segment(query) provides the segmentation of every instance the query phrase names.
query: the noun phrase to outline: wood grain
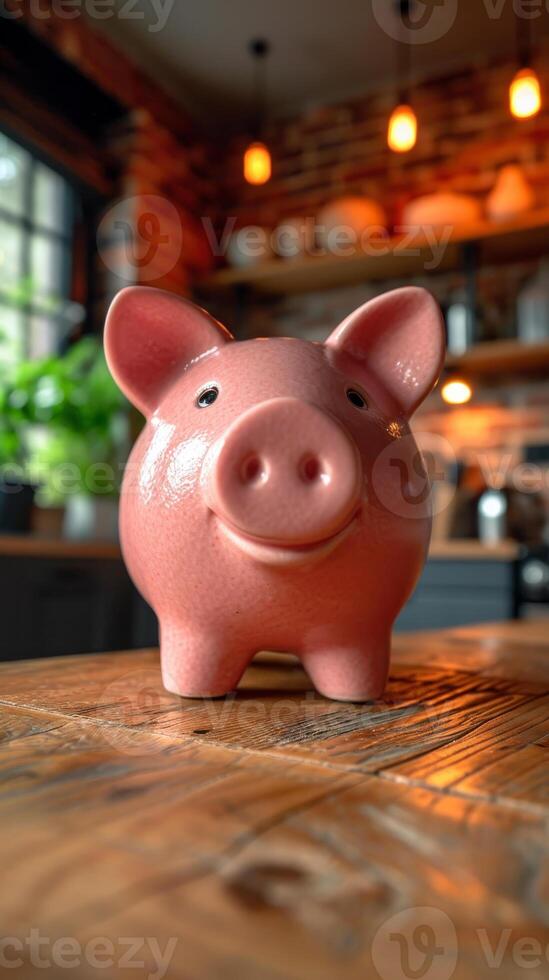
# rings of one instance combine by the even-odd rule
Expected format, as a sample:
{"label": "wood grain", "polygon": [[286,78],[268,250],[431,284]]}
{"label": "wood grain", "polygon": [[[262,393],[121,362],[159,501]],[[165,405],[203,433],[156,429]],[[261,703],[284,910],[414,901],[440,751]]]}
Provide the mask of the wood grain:
{"label": "wood grain", "polygon": [[[0,669],[0,842],[2,933],[23,943],[21,977],[43,977],[25,941],[33,927],[50,942],[69,936],[81,945],[106,936],[115,952],[108,977],[155,976],[154,952],[145,944],[134,968],[122,965],[124,937],[153,937],[162,949],[175,940],[167,976],[176,980],[315,978],[409,977],[394,930],[421,965],[412,930],[435,922],[441,953],[427,980],[462,979],[493,977],[515,980],[522,975],[519,943],[531,939],[530,949],[545,950],[549,937],[549,692],[549,639],[542,624],[505,624],[396,638],[390,682],[384,700],[368,705],[337,704],[317,696],[294,658],[264,653],[255,660],[236,695],[217,701],[184,701],[162,691],[156,650],[3,664]],[[83,980],[105,975],[84,958],[77,968],[57,972]],[[528,976],[547,977],[549,964],[544,952],[529,961]],[[496,971],[488,958],[500,943],[501,961]]]}

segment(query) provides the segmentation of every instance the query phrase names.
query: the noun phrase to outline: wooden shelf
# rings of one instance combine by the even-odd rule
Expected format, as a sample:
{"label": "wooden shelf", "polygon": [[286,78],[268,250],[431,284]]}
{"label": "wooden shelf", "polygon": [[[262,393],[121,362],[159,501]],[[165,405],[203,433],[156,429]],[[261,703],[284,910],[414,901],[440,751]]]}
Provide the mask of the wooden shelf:
{"label": "wooden shelf", "polygon": [[485,544],[473,539],[449,539],[445,540],[432,540],[429,549],[429,560],[464,560],[487,561],[514,561],[519,557],[520,547],[518,543],[509,539],[490,545]]}
{"label": "wooden shelf", "polygon": [[470,375],[508,375],[517,374],[546,375],[549,371],[549,341],[533,344],[528,344],[515,340],[491,341],[476,344],[460,357],[448,356],[446,362],[446,371]]}
{"label": "wooden shelf", "polygon": [[17,557],[48,558],[104,559],[121,560],[121,552],[119,546],[113,542],[94,540],[75,540],[63,538],[43,537],[31,534],[22,534],[18,535],[2,534],[0,538],[0,556]]}
{"label": "wooden shelf", "polygon": [[406,278],[459,268],[463,258],[463,246],[469,243],[478,246],[478,264],[483,265],[539,255],[549,249],[549,208],[532,212],[512,221],[497,224],[485,221],[455,233],[441,251],[435,264],[433,257],[433,245],[424,237],[416,236],[411,243],[409,235],[400,235],[374,241],[367,252],[360,251],[348,256],[329,255],[297,257],[293,259],[273,259],[245,269],[225,268],[202,280],[197,284],[200,289],[212,292],[224,291],[240,287],[267,294],[280,295],[325,289],[371,281]]}

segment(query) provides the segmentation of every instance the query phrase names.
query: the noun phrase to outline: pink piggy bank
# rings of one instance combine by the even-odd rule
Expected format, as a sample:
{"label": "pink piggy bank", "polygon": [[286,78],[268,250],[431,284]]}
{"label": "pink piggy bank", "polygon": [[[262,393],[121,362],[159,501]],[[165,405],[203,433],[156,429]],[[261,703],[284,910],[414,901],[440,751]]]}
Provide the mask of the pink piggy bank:
{"label": "pink piggy bank", "polygon": [[403,288],[377,297],[352,313],[323,344],[284,338],[235,341],[224,327],[194,304],[153,288],[129,287],[118,294],[109,311],[105,333],[106,356],[115,380],[148,421],[130,457],[122,490],[120,526],[124,559],[138,588],[157,613],[160,622],[162,677],[167,690],[186,697],[222,696],[234,688],[257,650],[290,651],[299,657],[317,690],[330,698],[357,702],[381,696],[388,672],[392,623],[413,589],[425,559],[431,527],[429,481],[407,420],[436,383],[444,357],[442,318],[432,295],[419,288]]}

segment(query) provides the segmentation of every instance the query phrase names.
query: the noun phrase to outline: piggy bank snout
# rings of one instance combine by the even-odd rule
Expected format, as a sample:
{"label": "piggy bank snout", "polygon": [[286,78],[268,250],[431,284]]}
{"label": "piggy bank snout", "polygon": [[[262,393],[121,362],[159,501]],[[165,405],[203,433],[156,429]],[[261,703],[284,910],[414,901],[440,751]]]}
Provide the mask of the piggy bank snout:
{"label": "piggy bank snout", "polygon": [[293,545],[312,543],[336,533],[350,520],[357,508],[361,481],[360,459],[354,443],[337,421],[315,406],[295,398],[276,398],[253,407],[235,420],[215,447],[206,478],[206,500],[218,517],[247,535],[275,543]]}

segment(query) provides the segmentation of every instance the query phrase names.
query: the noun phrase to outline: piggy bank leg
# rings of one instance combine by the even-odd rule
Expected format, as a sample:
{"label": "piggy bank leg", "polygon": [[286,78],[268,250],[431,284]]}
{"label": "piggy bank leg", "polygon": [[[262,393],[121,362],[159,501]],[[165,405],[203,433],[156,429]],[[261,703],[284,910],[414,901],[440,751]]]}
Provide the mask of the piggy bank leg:
{"label": "piggy bank leg", "polygon": [[227,694],[236,687],[252,656],[246,654],[239,648],[216,635],[198,631],[161,621],[160,625],[162,682],[167,690],[182,697],[219,697]]}
{"label": "piggy bank leg", "polygon": [[340,638],[332,643],[320,642],[316,648],[304,651],[301,658],[304,666],[316,690],[328,698],[335,700],[364,702],[380,698],[384,690],[388,674],[390,650],[390,633],[373,638],[365,632],[353,642],[342,642]]}

